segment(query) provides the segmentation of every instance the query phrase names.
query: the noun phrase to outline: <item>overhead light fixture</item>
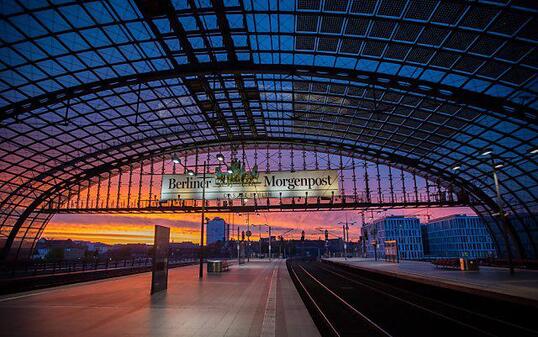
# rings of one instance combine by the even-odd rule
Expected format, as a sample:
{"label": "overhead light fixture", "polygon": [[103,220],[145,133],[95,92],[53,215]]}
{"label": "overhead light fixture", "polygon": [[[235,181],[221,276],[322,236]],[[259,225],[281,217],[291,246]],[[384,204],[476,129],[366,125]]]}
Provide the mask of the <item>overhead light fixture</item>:
{"label": "overhead light fixture", "polygon": [[230,169],[229,169],[226,171],[230,174],[231,174],[234,172]]}
{"label": "overhead light fixture", "polygon": [[504,164],[500,163],[501,164],[497,164],[494,166],[496,169],[504,167]]}
{"label": "overhead light fixture", "polygon": [[532,154],[538,154],[538,148],[536,148],[532,150],[529,152]]}
{"label": "overhead light fixture", "polygon": [[487,156],[491,154],[492,152],[493,154],[493,151],[489,149],[484,151],[483,151],[481,155],[483,156]]}
{"label": "overhead light fixture", "polygon": [[223,154],[221,153],[220,153],[216,155],[217,160],[221,162],[223,162],[225,158]]}
{"label": "overhead light fixture", "polygon": [[174,164],[181,164],[181,161],[179,157],[175,154],[172,155],[172,160]]}
{"label": "overhead light fixture", "polygon": [[456,166],[455,166],[452,168],[454,171],[462,169],[460,168],[462,167],[458,165]]}
{"label": "overhead light fixture", "polygon": [[189,169],[188,171],[187,169],[187,174],[190,176],[194,176],[194,171],[193,171]]}

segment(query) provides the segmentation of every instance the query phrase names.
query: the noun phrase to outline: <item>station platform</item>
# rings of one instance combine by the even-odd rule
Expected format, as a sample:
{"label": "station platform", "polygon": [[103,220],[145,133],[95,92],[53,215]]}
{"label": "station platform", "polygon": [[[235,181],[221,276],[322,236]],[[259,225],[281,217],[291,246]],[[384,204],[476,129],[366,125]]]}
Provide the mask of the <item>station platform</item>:
{"label": "station platform", "polygon": [[538,306],[538,271],[532,270],[516,269],[515,274],[511,276],[507,268],[487,267],[481,266],[479,271],[465,271],[437,268],[429,262],[402,260],[398,263],[386,262],[382,260],[376,261],[372,258],[326,258],[327,261],[352,266],[352,267],[406,279],[418,282],[486,296],[523,303],[530,304]]}
{"label": "station platform", "polygon": [[243,265],[232,265],[229,272],[214,274],[206,274],[203,280],[198,280],[198,266],[192,266],[170,269],[168,291],[150,296],[151,273],[146,273],[4,296],[0,297],[0,336],[30,336],[51,337],[76,336],[85,337],[126,336],[130,337],[153,336],[209,337],[214,336],[254,336],[259,337],[290,336],[318,337],[319,333],[290,278],[284,261],[253,260]]}

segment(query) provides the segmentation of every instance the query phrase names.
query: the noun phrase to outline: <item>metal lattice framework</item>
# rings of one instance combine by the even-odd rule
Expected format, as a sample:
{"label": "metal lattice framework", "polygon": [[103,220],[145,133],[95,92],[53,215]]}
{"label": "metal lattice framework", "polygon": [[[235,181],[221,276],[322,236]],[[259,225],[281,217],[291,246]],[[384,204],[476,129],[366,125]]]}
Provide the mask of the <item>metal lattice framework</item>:
{"label": "metal lattice framework", "polygon": [[340,0],[254,1],[249,0],[107,1],[14,1],[1,2],[0,93],[0,245],[3,259],[16,254],[27,254],[52,215],[38,211],[50,200],[66,194],[81,181],[87,181],[133,163],[184,148],[239,142],[247,145],[255,143],[308,144],[370,160],[378,160],[424,176],[433,176],[454,184],[482,202],[476,209],[498,238],[505,232],[494,216],[497,212],[490,160],[479,153],[490,148],[497,159],[506,162],[498,174],[502,183],[502,201],[510,215],[511,244],[521,257],[537,258],[538,239],[538,126],[537,75],[537,6],[509,1],[474,2],[421,0],[411,1]]}
{"label": "metal lattice framework", "polygon": [[[248,145],[237,143],[224,147],[223,145],[191,148],[183,148],[181,152],[154,154],[145,160],[110,170],[105,174],[80,181],[66,193],[60,194],[40,210],[55,214],[64,213],[87,214],[200,212],[203,201],[179,197],[175,200],[163,201],[159,196],[163,174],[185,174],[186,169],[192,170],[194,174],[202,174],[203,162],[208,163],[208,172],[211,177],[217,168],[221,172],[227,165],[227,161],[214,163],[216,155],[220,154],[225,158],[242,160],[246,169],[266,173],[278,171],[293,172],[298,168],[303,171],[309,170],[330,169],[337,171],[339,192],[323,197],[310,196],[306,193],[296,197],[257,195],[253,194],[245,198],[242,194],[205,201],[205,211],[241,213],[267,211],[283,212],[290,211],[305,211],[369,209],[382,210],[391,208],[451,207],[474,206],[479,203],[477,199],[471,200],[467,194],[457,192],[462,190],[455,182],[441,182],[436,176],[425,179],[414,172],[406,172],[402,169],[384,165],[378,158],[375,163],[347,156],[328,147],[318,147],[314,149],[312,145],[288,143],[252,143]],[[177,165],[170,158],[181,158],[185,164]],[[259,154],[265,154],[263,160]]]}

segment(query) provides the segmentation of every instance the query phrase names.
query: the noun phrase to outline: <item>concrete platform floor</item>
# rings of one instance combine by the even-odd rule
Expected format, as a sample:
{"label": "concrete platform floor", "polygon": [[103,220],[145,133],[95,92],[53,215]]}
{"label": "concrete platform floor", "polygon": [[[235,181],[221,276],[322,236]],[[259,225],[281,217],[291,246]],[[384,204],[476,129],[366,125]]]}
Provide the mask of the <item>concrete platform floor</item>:
{"label": "concrete platform floor", "polygon": [[538,303],[538,271],[534,270],[530,270],[516,269],[515,275],[511,276],[507,268],[487,267],[480,267],[479,271],[465,271],[437,268],[432,264],[428,262],[402,260],[399,264],[387,262],[380,260],[376,261],[371,258],[349,258],[346,260],[343,258],[329,258],[328,260],[339,263],[348,264],[355,267],[400,276],[414,280],[461,290],[465,291],[497,294],[501,297],[528,300],[533,301]]}
{"label": "concrete platform floor", "polygon": [[26,336],[55,337],[118,336],[134,337],[145,336],[231,336],[282,337],[291,336],[317,337],[319,333],[296,290],[290,278],[284,261],[267,261],[257,260],[241,266],[234,265],[229,272],[209,275],[201,282],[198,278],[198,270],[196,266],[178,268],[170,270],[168,291],[153,296],[149,295],[151,274],[147,273],[105,280],[72,285],[0,297],[0,336]]}

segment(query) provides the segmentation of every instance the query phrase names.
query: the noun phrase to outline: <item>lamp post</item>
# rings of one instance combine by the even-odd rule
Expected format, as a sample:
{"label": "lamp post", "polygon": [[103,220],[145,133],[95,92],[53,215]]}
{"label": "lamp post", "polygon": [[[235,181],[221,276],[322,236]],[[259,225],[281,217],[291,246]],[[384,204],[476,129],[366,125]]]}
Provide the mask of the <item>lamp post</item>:
{"label": "lamp post", "polygon": [[366,231],[365,226],[365,216],[364,211],[362,211],[360,212],[361,216],[361,226],[360,235],[361,253],[361,257],[366,257],[366,239],[365,235],[364,235]]}
{"label": "lamp post", "polygon": [[345,224],[342,225],[343,235],[343,251],[345,260],[347,260],[347,252],[346,237],[346,233]]}
{"label": "lamp post", "polygon": [[350,225],[354,225],[356,222],[357,221],[349,222],[348,223],[347,217],[345,222],[340,222],[337,224],[342,224],[343,230],[344,251],[344,253],[345,260],[347,260],[347,243],[349,240],[349,227]]}
{"label": "lamp post", "polygon": [[514,274],[514,270],[512,252],[509,244],[508,235],[509,226],[505,211],[503,205],[500,190],[500,186],[499,179],[497,173],[497,169],[504,166],[501,164],[496,164],[494,159],[492,155],[490,160],[493,177],[495,188],[496,193],[498,210],[500,219],[503,225],[504,233],[503,237],[505,242],[509,267],[510,274],[512,275]]}
{"label": "lamp post", "polygon": [[261,227],[264,226],[268,227],[268,236],[269,234],[268,241],[268,249],[269,259],[271,262],[271,255],[272,251],[271,242],[271,226],[267,224],[262,224],[256,225],[252,224],[252,226],[258,226],[259,228],[259,237],[260,255],[262,250],[261,237]]}
{"label": "lamp post", "polygon": [[374,227],[371,233],[374,238],[373,239],[374,255],[375,261],[377,261],[377,244],[378,246],[377,237],[377,222],[376,224],[375,222]]}
{"label": "lamp post", "polygon": [[279,234],[280,240],[279,250],[280,256],[284,257],[285,253],[286,253],[285,248],[283,249],[284,240],[284,236],[289,233],[295,230],[296,229],[290,229],[284,232],[280,235]]}
{"label": "lamp post", "polygon": [[204,247],[204,233],[205,225],[204,227],[205,221],[205,204],[206,202],[205,197],[206,181],[207,161],[204,161],[203,166],[202,185],[203,183],[202,190],[202,199],[201,222],[201,226],[200,231],[201,235],[200,242],[200,248],[199,271],[199,278],[202,279],[203,277],[203,269]]}
{"label": "lamp post", "polygon": [[261,240],[262,238],[261,230],[261,226],[262,225],[258,226],[259,232],[259,253],[261,257],[262,249],[262,244]]}
{"label": "lamp post", "polygon": [[272,260],[271,237],[271,226],[267,225],[268,227],[269,234],[268,241],[268,248],[269,258],[270,262]]}
{"label": "lamp post", "polygon": [[331,235],[336,238],[340,238],[338,236],[332,233],[327,229],[319,228],[314,228],[324,234],[325,240],[325,245],[326,253],[327,257],[330,257],[329,246],[328,247],[329,239],[329,235]]}
{"label": "lamp post", "polygon": [[[485,160],[491,167],[492,174],[494,182],[495,191],[496,195],[496,201],[498,213],[497,213],[500,219],[500,221],[503,227],[503,240],[505,244],[507,254],[509,269],[510,274],[513,275],[514,273],[513,257],[508,236],[509,228],[508,219],[505,212],[501,195],[500,190],[500,184],[497,172],[497,170],[505,166],[501,163],[496,163],[493,154],[493,150],[488,149],[482,152],[480,156],[489,157],[489,160]],[[452,168],[453,171],[458,171],[462,169],[462,165],[457,165]]]}
{"label": "lamp post", "polygon": [[[203,277],[203,270],[204,248],[204,244],[205,220],[205,210],[206,202],[205,193],[206,189],[208,168],[208,163],[205,159],[203,163],[202,184],[202,201],[200,231],[201,236],[200,239],[199,269],[199,278],[202,279]],[[172,155],[172,160],[174,164],[178,164],[184,167],[186,172],[189,176],[193,176],[196,174],[193,170],[188,169],[186,165],[182,163],[180,158],[175,154]],[[224,156],[220,153],[215,156],[219,162],[224,162]]]}
{"label": "lamp post", "polygon": [[251,234],[249,220],[249,214],[247,214],[247,230],[246,234],[247,238],[247,262],[250,262],[250,238]]}
{"label": "lamp post", "polygon": [[238,267],[240,264],[240,226],[237,226],[237,251],[238,263]]}

